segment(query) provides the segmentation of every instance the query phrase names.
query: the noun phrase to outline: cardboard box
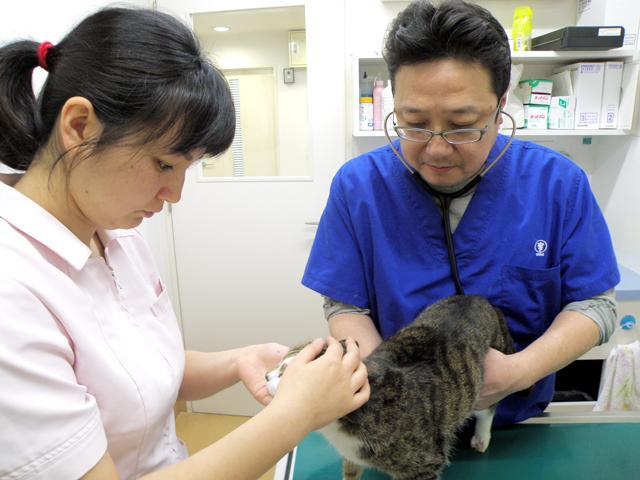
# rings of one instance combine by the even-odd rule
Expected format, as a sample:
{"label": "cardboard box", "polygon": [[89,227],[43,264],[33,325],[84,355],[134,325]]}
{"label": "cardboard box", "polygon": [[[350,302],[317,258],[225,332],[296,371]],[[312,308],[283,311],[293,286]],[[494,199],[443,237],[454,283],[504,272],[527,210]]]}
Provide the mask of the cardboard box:
{"label": "cardboard box", "polygon": [[545,131],[548,127],[549,107],[544,105],[524,105],[525,127],[526,129],[539,130],[544,129]]}
{"label": "cardboard box", "polygon": [[577,5],[576,26],[594,26],[619,25],[625,27],[625,34],[622,49],[636,49],[638,45],[638,36],[640,24],[640,1],[636,0],[577,0]]}
{"label": "cardboard box", "polygon": [[553,82],[552,96],[574,96],[573,88],[571,82],[571,75],[569,70],[563,70],[550,76],[550,78]]}
{"label": "cardboard box", "polygon": [[598,129],[600,125],[602,96],[604,77],[604,62],[581,62],[565,66],[559,67],[553,71],[557,73],[564,71],[568,71],[570,75],[572,93],[576,100],[575,115],[575,129]]}
{"label": "cardboard box", "polygon": [[549,114],[548,129],[574,129],[575,105],[575,98],[571,96],[555,96],[552,97],[549,109]]}
{"label": "cardboard box", "polygon": [[601,111],[600,128],[605,129],[615,129],[618,125],[618,110],[621,92],[624,63],[620,61],[614,61],[610,62],[606,62],[604,68],[604,75],[602,96]]}

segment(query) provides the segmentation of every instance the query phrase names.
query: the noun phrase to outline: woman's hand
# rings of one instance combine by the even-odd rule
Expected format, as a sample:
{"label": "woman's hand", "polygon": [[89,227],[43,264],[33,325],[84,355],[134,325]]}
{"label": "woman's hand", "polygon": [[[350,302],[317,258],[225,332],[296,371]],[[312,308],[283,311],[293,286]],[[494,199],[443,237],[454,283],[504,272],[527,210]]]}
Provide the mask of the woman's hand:
{"label": "woman's hand", "polygon": [[282,407],[290,421],[304,422],[310,431],[320,428],[334,420],[347,414],[363,405],[369,399],[370,389],[366,367],[361,361],[357,345],[353,339],[348,338],[346,344],[346,353],[338,341],[332,337],[327,337],[327,350],[322,356],[318,357],[324,345],[323,339],[317,339],[303,349],[288,365],[279,384],[277,393],[272,404]]}
{"label": "woman's hand", "polygon": [[273,399],[268,392],[265,378],[265,374],[277,366],[289,350],[286,346],[275,343],[265,344],[255,345],[247,348],[247,353],[239,357],[237,362],[238,376],[252,396],[263,405],[267,405]]}

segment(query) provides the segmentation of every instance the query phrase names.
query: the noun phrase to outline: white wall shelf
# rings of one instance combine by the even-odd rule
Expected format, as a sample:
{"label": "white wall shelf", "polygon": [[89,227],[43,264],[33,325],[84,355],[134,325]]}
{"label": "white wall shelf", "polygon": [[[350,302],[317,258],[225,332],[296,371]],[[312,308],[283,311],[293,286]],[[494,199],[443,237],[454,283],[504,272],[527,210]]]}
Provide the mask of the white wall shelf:
{"label": "white wall shelf", "polygon": [[[544,78],[551,73],[553,68],[561,64],[567,64],[583,61],[611,60],[615,59],[625,61],[625,70],[623,80],[623,88],[620,102],[619,125],[624,128],[614,129],[578,130],[517,130],[516,137],[528,138],[558,136],[563,137],[621,136],[632,134],[634,129],[635,107],[637,100],[637,87],[640,74],[640,52],[634,50],[615,49],[600,51],[542,51],[512,52],[512,64],[525,64],[525,73],[522,78]],[[358,130],[359,120],[359,83],[362,72],[366,71],[371,78],[380,77],[386,82],[388,78],[388,74],[385,63],[382,57],[374,55],[363,56],[359,57],[355,55],[352,58],[352,71],[351,76],[352,134],[353,138],[380,137],[384,139],[384,131],[362,131]],[[389,132],[394,137],[396,132]]]}
{"label": "white wall shelf", "polygon": [[[575,136],[580,137],[603,136],[622,136],[631,134],[629,130],[613,129],[579,129],[567,130],[549,129],[545,130],[519,129],[515,132],[517,137],[528,137],[551,136]],[[500,132],[504,134],[509,134],[509,130],[504,130]]]}
{"label": "white wall shelf", "polygon": [[609,60],[617,59],[628,61],[633,61],[638,53],[634,50],[630,50],[612,49],[613,50],[590,51],[537,51],[511,52],[512,59],[512,63],[531,63],[556,64],[569,63],[575,61],[586,61]]}

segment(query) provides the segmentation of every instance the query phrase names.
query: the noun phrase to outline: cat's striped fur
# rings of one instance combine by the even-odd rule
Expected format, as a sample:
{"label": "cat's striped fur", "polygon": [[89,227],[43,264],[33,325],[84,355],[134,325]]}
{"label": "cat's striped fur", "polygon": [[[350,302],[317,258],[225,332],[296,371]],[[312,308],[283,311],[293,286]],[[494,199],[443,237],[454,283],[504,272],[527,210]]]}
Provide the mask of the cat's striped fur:
{"label": "cat's striped fur", "polygon": [[[356,480],[360,474],[360,466],[372,467],[387,473],[397,480],[436,480],[446,463],[457,432],[471,415],[482,386],[484,358],[490,346],[507,354],[513,352],[513,344],[502,314],[481,297],[464,295],[446,298],[428,307],[410,324],[382,343],[364,361],[367,366],[372,395],[366,405],[320,430],[340,452],[346,460],[343,472],[345,480]],[[490,438],[490,427],[495,412],[494,408],[477,413],[476,433],[472,440],[472,446],[481,451],[487,448]]]}

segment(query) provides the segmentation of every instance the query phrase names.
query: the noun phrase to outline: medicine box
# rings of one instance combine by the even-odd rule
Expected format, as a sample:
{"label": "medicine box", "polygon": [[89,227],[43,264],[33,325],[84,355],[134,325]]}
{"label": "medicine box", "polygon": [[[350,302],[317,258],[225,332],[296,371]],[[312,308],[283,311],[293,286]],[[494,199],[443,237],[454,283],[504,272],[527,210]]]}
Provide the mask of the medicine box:
{"label": "medicine box", "polygon": [[545,129],[545,131],[548,127],[549,107],[544,105],[524,105],[525,128],[528,129],[537,129],[535,130]]}
{"label": "medicine box", "polygon": [[600,125],[602,95],[604,76],[604,62],[581,62],[556,68],[554,72],[568,71],[570,75],[572,92],[576,99],[575,116],[575,129],[598,129]]}
{"label": "medicine box", "polygon": [[638,36],[640,25],[640,0],[577,0],[576,21],[576,26],[595,26],[618,25],[624,27],[624,36],[622,49],[636,49],[638,46]]}
{"label": "medicine box", "polygon": [[531,79],[525,80],[519,82],[518,86],[520,95],[523,99],[529,96],[533,93],[548,94],[552,94],[553,81],[546,79]]}
{"label": "medicine box", "polygon": [[548,129],[574,129],[575,103],[575,98],[572,96],[555,96],[551,98],[551,103],[549,109]]}
{"label": "medicine box", "polygon": [[547,105],[547,106],[551,104],[551,94],[541,93],[532,93],[527,97],[523,97],[523,104],[542,105]]}
{"label": "medicine box", "polygon": [[604,75],[602,96],[601,111],[600,128],[607,129],[615,129],[618,125],[618,113],[621,91],[624,63],[620,61],[605,62],[604,71]]}

